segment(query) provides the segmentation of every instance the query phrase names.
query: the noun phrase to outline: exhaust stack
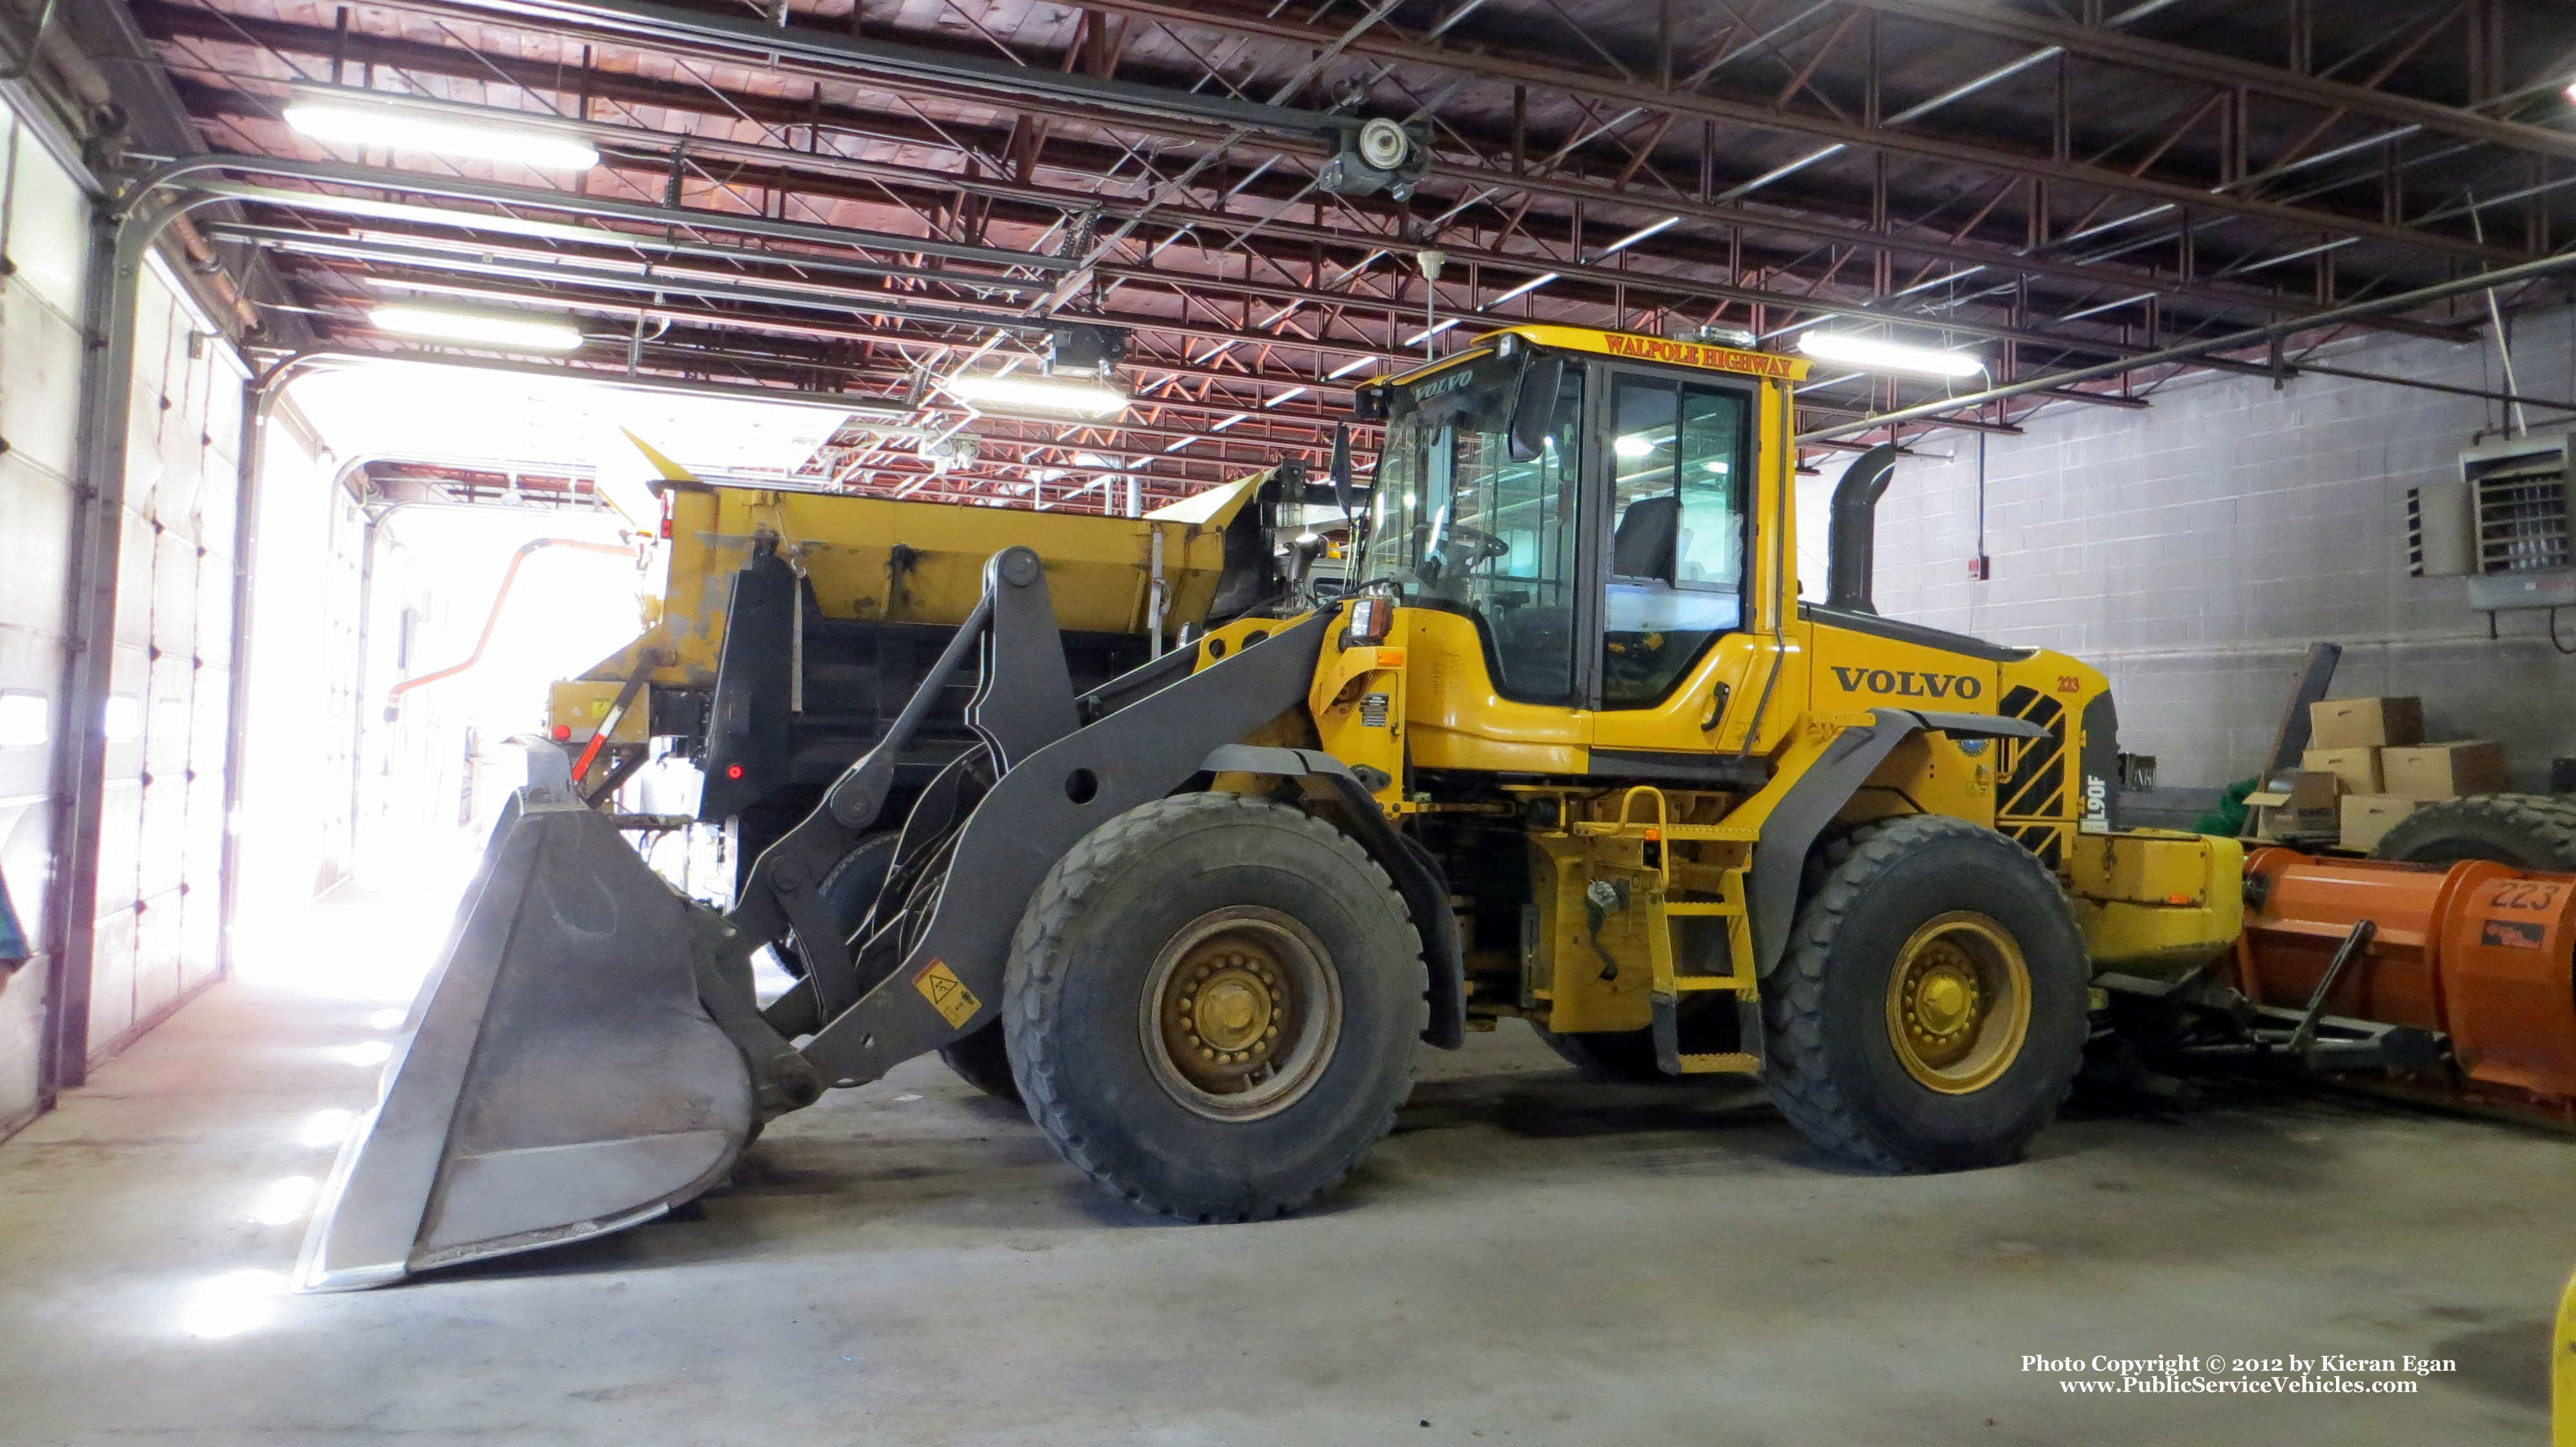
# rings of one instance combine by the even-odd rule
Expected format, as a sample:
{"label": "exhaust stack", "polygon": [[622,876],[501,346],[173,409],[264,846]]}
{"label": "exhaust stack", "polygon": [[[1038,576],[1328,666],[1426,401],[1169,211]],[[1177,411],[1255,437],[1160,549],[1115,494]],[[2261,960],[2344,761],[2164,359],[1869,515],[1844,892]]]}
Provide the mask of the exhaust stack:
{"label": "exhaust stack", "polygon": [[1828,609],[1875,614],[1873,598],[1875,508],[1891,480],[1896,454],[1894,444],[1880,444],[1859,455],[1849,466],[1837,484],[1832,498],[1829,537]]}

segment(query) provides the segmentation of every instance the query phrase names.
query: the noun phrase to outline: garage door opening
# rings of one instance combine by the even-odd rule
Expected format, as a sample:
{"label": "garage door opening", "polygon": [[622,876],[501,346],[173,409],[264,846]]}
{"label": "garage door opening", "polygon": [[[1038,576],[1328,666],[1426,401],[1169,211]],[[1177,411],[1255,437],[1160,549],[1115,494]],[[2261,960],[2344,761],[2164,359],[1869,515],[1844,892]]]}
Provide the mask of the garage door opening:
{"label": "garage door opening", "polygon": [[[662,471],[689,464],[722,477],[785,476],[806,459],[839,419],[816,410],[455,365],[393,364],[323,370],[289,381],[269,404],[262,442],[241,801],[234,820],[238,867],[234,971],[245,979],[346,997],[404,1001],[437,950],[501,807],[528,776],[528,750],[565,747],[546,733],[551,685],[580,676],[636,637],[654,605],[647,544],[660,527]],[[669,818],[694,810],[696,771],[684,758],[656,758],[621,784],[618,800],[631,813]],[[647,841],[671,875],[720,886],[721,832],[679,828]]]}

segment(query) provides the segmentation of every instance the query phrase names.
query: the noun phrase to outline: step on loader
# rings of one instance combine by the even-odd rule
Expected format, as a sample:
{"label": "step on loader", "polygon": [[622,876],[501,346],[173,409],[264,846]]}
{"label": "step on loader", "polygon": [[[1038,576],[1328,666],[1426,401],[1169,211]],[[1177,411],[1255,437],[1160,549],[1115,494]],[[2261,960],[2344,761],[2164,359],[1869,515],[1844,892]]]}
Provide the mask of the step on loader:
{"label": "step on loader", "polygon": [[[438,970],[422,991],[372,1113],[341,1152],[297,1276],[304,1289],[342,1289],[633,1225],[718,1183],[765,1122],[1001,1022],[1002,1062],[1034,1120],[1071,1164],[1138,1207],[1196,1221],[1240,1221],[1291,1212],[1342,1179],[1391,1126],[1417,1051],[1518,1016],[1587,1071],[1651,1077],[1728,1073],[1762,1078],[1790,1121],[1825,1150],[1874,1170],[1947,1170],[2010,1162],[2053,1115],[2086,1050],[2097,970],[2149,981],[2189,978],[2239,934],[2236,842],[2118,827],[2115,719],[2103,676],[2076,660],[1881,618],[1870,601],[1870,518],[1893,454],[1864,455],[1840,483],[1827,599],[1803,602],[1795,575],[1791,390],[1806,364],[1784,355],[1570,328],[1520,327],[1360,392],[1360,420],[1385,429],[1371,484],[1332,479],[1353,518],[1347,594],[1282,598],[1086,692],[1072,686],[1043,557],[1022,546],[991,555],[980,600],[885,732],[757,862],[729,912],[689,904],[650,873],[560,769],[523,789],[499,825]],[[972,675],[971,746],[891,810],[896,763],[946,687]],[[760,1006],[750,959],[772,945],[804,964],[795,989]]]}

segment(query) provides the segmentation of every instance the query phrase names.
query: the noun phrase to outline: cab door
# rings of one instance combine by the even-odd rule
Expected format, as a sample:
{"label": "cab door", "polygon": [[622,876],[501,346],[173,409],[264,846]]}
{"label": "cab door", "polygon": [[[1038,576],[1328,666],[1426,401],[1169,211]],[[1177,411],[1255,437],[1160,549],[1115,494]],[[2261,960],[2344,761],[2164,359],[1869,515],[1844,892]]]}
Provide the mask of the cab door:
{"label": "cab door", "polygon": [[1751,534],[1746,503],[1754,476],[1756,387],[1640,369],[1605,366],[1595,393],[1592,457],[1594,468],[1590,575],[1597,579],[1598,641],[1589,671],[1593,706],[1607,713],[1662,708],[1720,639],[1745,625]]}

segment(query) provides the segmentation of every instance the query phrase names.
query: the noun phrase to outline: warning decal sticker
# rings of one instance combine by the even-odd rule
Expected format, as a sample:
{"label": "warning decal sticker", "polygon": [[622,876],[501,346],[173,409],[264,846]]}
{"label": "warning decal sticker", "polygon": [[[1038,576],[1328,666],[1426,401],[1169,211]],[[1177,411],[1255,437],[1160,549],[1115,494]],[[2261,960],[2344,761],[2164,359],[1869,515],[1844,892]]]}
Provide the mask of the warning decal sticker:
{"label": "warning decal sticker", "polygon": [[2489,919],[2483,923],[2481,944],[2488,947],[2505,947],[2536,950],[2544,947],[2545,930],[2541,925],[2527,922]]}
{"label": "warning decal sticker", "polygon": [[934,959],[914,976],[914,985],[953,1028],[962,1026],[977,1013],[981,1006],[980,1000],[942,960]]}

